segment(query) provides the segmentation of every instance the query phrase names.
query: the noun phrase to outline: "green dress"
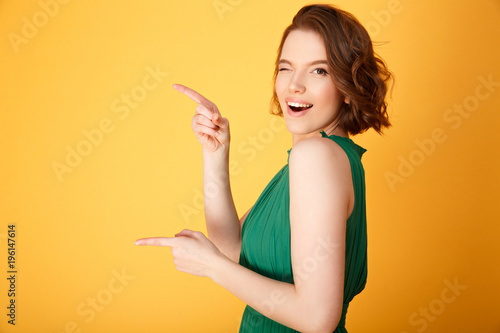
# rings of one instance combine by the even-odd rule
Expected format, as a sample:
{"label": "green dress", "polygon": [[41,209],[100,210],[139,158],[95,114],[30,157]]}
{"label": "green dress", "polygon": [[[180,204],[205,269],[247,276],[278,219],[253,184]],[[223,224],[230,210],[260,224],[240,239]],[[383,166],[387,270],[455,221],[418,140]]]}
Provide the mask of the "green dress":
{"label": "green dress", "polygon": [[[264,276],[277,280],[290,283],[294,282],[291,262],[290,241],[289,194],[289,172],[288,163],[276,174],[266,187],[247,216],[242,228],[242,244],[239,262],[242,266],[246,267]],[[361,157],[366,150],[354,143],[351,139],[334,135],[329,136],[321,130],[322,137],[331,139],[343,148],[350,161],[354,190],[355,202],[352,214],[347,220],[346,235],[345,270],[343,310],[342,316],[334,333],[346,333],[345,324],[345,317],[349,303],[353,297],[364,289],[367,275],[367,245],[364,171],[361,161]],[[298,332],[266,317],[247,305],[244,312],[239,333],[258,332],[280,333],[285,332]],[[288,159],[291,150],[288,149]]]}

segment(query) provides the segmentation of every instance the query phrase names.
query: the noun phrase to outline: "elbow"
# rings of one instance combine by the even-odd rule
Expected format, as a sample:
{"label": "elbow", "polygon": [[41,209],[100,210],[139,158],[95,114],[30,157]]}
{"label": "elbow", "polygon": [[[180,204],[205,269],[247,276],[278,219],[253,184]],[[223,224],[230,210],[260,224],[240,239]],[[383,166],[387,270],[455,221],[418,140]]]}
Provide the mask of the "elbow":
{"label": "elbow", "polygon": [[312,319],[309,322],[308,328],[301,331],[304,333],[332,333],[337,327],[340,321],[341,317],[341,311],[335,311],[337,312],[326,314],[327,313],[321,314],[316,314],[308,318]]}
{"label": "elbow", "polygon": [[336,323],[333,323],[333,321],[331,321],[327,323],[319,323],[309,330],[306,330],[302,332],[304,333],[330,333],[334,332],[338,324],[338,320]]}

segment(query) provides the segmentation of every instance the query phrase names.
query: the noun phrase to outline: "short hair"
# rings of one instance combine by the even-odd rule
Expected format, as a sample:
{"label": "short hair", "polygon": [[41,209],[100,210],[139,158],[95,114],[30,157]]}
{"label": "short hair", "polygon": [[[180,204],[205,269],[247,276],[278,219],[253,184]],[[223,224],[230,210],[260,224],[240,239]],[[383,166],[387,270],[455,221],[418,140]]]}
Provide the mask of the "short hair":
{"label": "short hair", "polygon": [[[340,92],[349,99],[349,104],[344,103],[339,110],[339,126],[354,136],[371,128],[381,135],[383,129],[391,126],[387,112],[387,104],[385,100],[390,81],[394,82],[394,76],[388,69],[384,61],[374,52],[371,39],[367,31],[353,15],[331,5],[319,5],[309,5],[300,9],[284,32],[278,50],[273,79],[275,85],[278,72],[278,67],[284,43],[290,32],[296,30],[312,31],[318,33],[324,42],[328,61],[333,80]],[[284,116],[274,87],[271,102],[271,113],[280,116]]]}

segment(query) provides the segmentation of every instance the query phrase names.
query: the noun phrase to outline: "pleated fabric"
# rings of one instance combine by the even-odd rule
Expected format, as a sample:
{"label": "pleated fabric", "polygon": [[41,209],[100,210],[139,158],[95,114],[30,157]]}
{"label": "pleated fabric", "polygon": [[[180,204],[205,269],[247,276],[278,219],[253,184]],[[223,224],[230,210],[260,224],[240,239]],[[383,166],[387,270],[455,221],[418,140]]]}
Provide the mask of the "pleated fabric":
{"label": "pleated fabric", "polygon": [[[242,245],[239,262],[243,266],[248,268],[264,276],[277,280],[290,283],[294,283],[291,261],[289,204],[289,174],[288,161],[286,165],[275,175],[265,188],[248,214],[242,227]],[[353,211],[347,221],[343,310],[341,319],[334,333],[347,333],[345,326],[345,318],[350,301],[365,288],[367,274],[367,244],[366,221],[365,186],[364,170],[360,159],[366,150],[354,143],[351,139],[334,135],[329,136],[321,130],[322,137],[331,139],[343,148],[350,161],[354,190],[355,201]],[[276,322],[261,314],[248,305],[244,311],[239,333],[264,332],[281,333],[298,332]],[[289,157],[291,149],[287,151]]]}

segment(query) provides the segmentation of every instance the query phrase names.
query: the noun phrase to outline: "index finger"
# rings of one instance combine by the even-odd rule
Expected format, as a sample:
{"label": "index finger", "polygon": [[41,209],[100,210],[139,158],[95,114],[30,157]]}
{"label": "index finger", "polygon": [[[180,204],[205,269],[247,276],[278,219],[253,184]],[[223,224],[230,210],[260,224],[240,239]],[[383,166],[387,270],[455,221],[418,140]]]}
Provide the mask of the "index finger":
{"label": "index finger", "polygon": [[152,237],[150,238],[145,238],[139,239],[134,242],[134,245],[149,246],[173,247],[175,244],[175,236],[174,238],[168,237]]}
{"label": "index finger", "polygon": [[208,107],[210,107],[214,104],[212,102],[194,90],[183,85],[179,84],[174,84],[173,87],[176,90],[182,93],[194,101],[199,104],[202,104]]}

